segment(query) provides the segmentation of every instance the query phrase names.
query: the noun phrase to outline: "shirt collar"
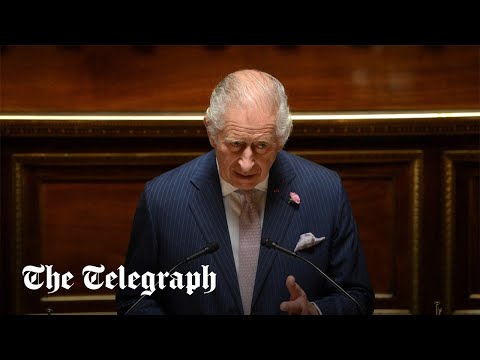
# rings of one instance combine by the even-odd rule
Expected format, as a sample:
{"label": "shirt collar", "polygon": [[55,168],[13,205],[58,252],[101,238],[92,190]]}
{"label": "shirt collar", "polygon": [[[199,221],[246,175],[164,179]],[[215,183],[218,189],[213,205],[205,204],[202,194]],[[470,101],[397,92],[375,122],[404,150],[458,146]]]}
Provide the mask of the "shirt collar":
{"label": "shirt collar", "polygon": [[[224,197],[234,192],[238,189],[223,179],[220,174],[218,167],[218,161],[216,158],[217,171],[219,175],[220,183],[223,197]],[[268,185],[269,173],[266,178],[255,186],[255,189],[265,192],[267,191]]]}

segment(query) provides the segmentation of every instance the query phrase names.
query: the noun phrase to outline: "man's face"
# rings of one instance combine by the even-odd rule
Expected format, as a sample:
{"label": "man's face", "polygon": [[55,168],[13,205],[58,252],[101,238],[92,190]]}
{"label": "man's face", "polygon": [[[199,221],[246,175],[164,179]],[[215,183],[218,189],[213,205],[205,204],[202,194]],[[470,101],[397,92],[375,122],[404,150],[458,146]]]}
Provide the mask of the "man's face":
{"label": "man's face", "polygon": [[209,139],[216,152],[220,175],[225,181],[242,190],[252,189],[266,178],[275,159],[277,154],[281,149],[276,134],[276,120],[275,115],[258,109],[244,109],[236,107],[226,111],[224,115],[224,127],[218,134],[216,139]]}

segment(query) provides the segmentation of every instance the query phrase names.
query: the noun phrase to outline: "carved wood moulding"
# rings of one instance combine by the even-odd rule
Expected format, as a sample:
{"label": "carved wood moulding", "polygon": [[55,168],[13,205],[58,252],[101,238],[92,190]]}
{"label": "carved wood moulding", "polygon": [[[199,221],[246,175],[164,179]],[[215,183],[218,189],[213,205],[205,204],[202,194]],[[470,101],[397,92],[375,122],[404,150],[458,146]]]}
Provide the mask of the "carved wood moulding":
{"label": "carved wood moulding", "polygon": [[[100,115],[94,114],[72,114],[68,115],[46,114],[21,115],[17,114],[0,114],[0,130],[3,137],[75,137],[82,138],[101,137],[121,137],[136,138],[151,137],[155,138],[200,137],[205,137],[206,133],[202,120],[204,115],[199,113],[185,115],[186,114],[151,114],[147,115],[129,114]],[[382,136],[443,135],[459,135],[480,134],[480,111],[468,112],[390,113],[320,114],[293,114],[294,125],[292,136],[297,137],[333,137]]]}

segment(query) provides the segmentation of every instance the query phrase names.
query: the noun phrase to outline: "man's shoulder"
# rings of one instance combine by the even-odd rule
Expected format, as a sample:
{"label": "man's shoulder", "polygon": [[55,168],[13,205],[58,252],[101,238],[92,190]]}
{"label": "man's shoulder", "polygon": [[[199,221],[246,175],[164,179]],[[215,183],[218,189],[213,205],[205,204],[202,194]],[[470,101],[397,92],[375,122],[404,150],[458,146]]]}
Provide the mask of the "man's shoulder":
{"label": "man's shoulder", "polygon": [[179,166],[169,170],[147,181],[145,187],[148,188],[153,188],[175,186],[177,187],[181,184],[190,182],[191,177],[195,170],[205,162],[207,158],[212,156],[211,152],[207,152],[207,153],[197,157]]}

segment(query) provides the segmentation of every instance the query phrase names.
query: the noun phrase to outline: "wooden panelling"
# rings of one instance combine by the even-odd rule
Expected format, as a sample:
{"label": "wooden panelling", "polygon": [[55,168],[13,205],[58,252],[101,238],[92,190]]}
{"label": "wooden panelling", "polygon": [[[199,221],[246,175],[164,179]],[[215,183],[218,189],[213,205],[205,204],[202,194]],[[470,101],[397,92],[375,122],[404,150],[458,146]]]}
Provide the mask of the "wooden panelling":
{"label": "wooden panelling", "polygon": [[[84,285],[82,271],[86,265],[105,266],[104,274],[114,271],[124,262],[134,211],[144,184],[148,180],[199,155],[193,153],[176,155],[163,153],[137,154],[68,154],[64,153],[34,154],[14,154],[16,207],[14,276],[16,285],[14,302],[16,313],[43,313],[48,308],[54,311],[79,312],[87,310],[115,312],[114,291],[103,287],[97,291],[87,289]],[[36,291],[28,290],[21,281],[23,267],[27,265],[41,265],[53,265],[52,270],[62,274],[71,272],[74,277],[72,287],[68,289],[60,288],[49,295],[46,287]]]}
{"label": "wooden panelling", "polygon": [[129,111],[138,112],[153,111],[174,112],[205,111],[213,88],[227,73],[244,68],[257,68],[268,72],[277,77],[285,85],[292,111],[350,111],[383,110],[458,109],[478,108],[480,104],[480,46],[409,46],[387,45],[359,46],[274,46],[270,45],[182,46],[173,45],[155,46],[37,46],[2,46],[0,56],[2,84],[0,96],[0,112],[24,112]]}
{"label": "wooden panelling", "polygon": [[[159,168],[167,169],[178,165],[194,157],[195,153],[176,156],[177,162],[171,160],[170,154],[64,154],[15,154],[17,207],[17,241],[16,278],[22,278],[21,269],[28,264],[50,264],[60,275],[70,271],[76,282],[70,289],[61,289],[50,295],[45,288],[38,291],[27,290],[21,282],[17,282],[16,312],[44,312],[48,307],[55,311],[81,312],[89,302],[96,311],[114,311],[113,297],[115,292],[104,287],[97,291],[87,290],[82,281],[82,270],[86,265],[105,266],[105,273],[114,271],[123,263],[136,204],[145,181],[159,174]],[[376,312],[407,314],[418,313],[419,273],[418,275],[420,220],[420,177],[422,164],[420,151],[384,151],[301,151],[296,154],[338,171],[342,177],[356,216],[376,296]],[[145,163],[151,166],[145,171]]]}
{"label": "wooden panelling", "polygon": [[479,209],[480,199],[480,151],[473,151],[451,150],[444,153],[443,159],[444,171],[443,175],[444,187],[444,233],[445,255],[444,262],[446,267],[444,280],[446,303],[446,309],[448,313],[459,314],[480,314],[480,236],[479,225],[480,213]]}
{"label": "wooden panelling", "polygon": [[[82,139],[87,138],[131,138],[136,139],[141,138],[171,140],[187,138],[191,141],[204,140],[208,137],[202,121],[202,115],[195,115],[199,120],[137,120],[129,119],[129,115],[122,115],[121,120],[103,120],[101,115],[98,120],[56,120],[55,115],[41,114],[42,120],[10,120],[8,115],[4,115],[6,119],[0,122],[1,135],[7,138],[78,138]],[[336,140],[340,138],[371,137],[437,136],[464,135],[476,139],[476,134],[480,132],[480,121],[478,116],[461,118],[453,116],[444,118],[413,118],[408,120],[400,119],[356,119],[340,118],[336,120],[323,120],[319,121],[305,120],[293,120],[294,126],[287,146],[298,140],[306,141],[330,138]],[[309,115],[300,113],[293,115],[308,116]],[[301,143],[293,145],[299,148]],[[157,113],[148,116],[159,116]],[[181,117],[193,115],[177,115]],[[343,145],[339,141],[336,146]]]}
{"label": "wooden panelling", "polygon": [[[207,151],[210,147],[201,121],[156,121],[120,119],[107,120],[98,114],[94,119],[69,121],[50,118],[23,120],[4,118],[0,123],[2,240],[0,250],[0,313],[44,313],[48,307],[56,313],[112,313],[114,309],[113,290],[88,290],[83,285],[82,268],[87,265],[104,266],[111,272],[123,263],[136,203],[144,182]],[[356,217],[376,296],[376,314],[434,314],[434,302],[439,300],[444,314],[478,313],[480,286],[479,204],[480,122],[479,117],[457,117],[428,119],[380,119],[296,120],[286,149],[335,170],[341,175]],[[21,273],[24,265],[52,264],[58,272],[71,271],[76,281],[72,288],[49,294],[43,290],[27,290],[23,283]]]}
{"label": "wooden panelling", "polygon": [[419,245],[421,229],[420,209],[421,199],[422,152],[414,150],[394,151],[381,150],[377,151],[350,151],[296,152],[301,156],[328,167],[338,172],[342,178],[346,190],[349,196],[356,219],[376,297],[375,313],[404,314],[414,314],[419,312]]}

